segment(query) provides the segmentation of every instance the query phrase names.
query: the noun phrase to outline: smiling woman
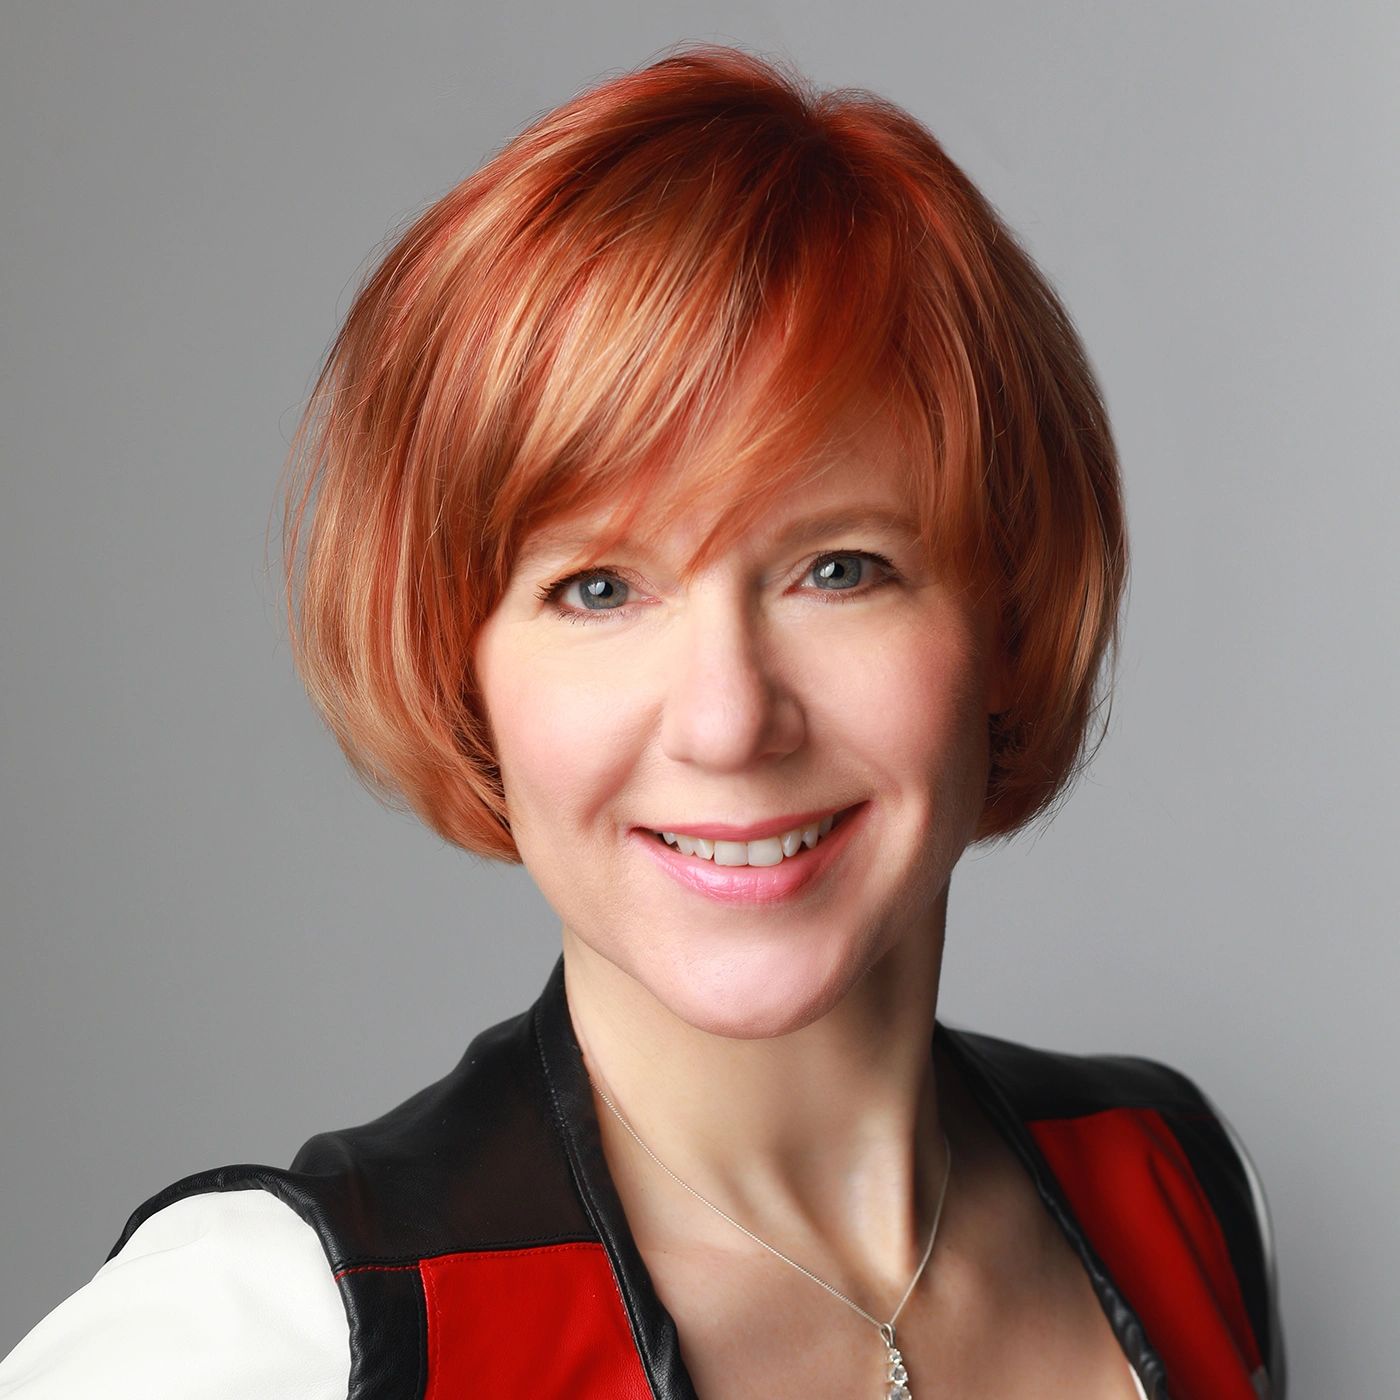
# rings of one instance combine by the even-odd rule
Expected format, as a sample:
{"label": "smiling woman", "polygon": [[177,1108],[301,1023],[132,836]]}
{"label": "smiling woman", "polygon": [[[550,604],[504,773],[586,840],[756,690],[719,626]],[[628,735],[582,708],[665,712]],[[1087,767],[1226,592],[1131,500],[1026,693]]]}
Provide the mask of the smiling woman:
{"label": "smiling woman", "polygon": [[969,845],[1005,839],[1050,815],[1092,755],[1116,642],[1128,555],[1114,441],[1085,351],[1055,293],[984,198],[914,117],[866,91],[817,92],[799,75],[735,49],[693,45],[600,85],[540,119],[419,217],[377,264],[351,306],[294,441],[284,514],[290,631],[307,688],[362,778],[463,850],[524,865],[561,920],[560,961],[531,1008],[475,1036],[452,1072],[367,1126],[312,1137],[289,1169],[237,1165],[184,1178],[137,1209],[102,1269],[0,1365],[0,1395],[534,1396],[970,1395],[1239,1400],[1285,1392],[1268,1216],[1248,1153],[1200,1088],[1171,1067],[1133,1056],[1077,1056],[951,1027],[936,1014],[952,872]]}
{"label": "smiling woman", "polygon": [[561,918],[574,1019],[591,1021],[585,971],[601,960],[629,977],[605,993],[608,1018],[637,991],[685,1025],[713,1035],[772,1038],[809,1026],[843,1003],[849,1016],[884,975],[937,979],[927,918],[983,814],[989,759],[988,716],[1005,707],[992,592],[975,599],[929,557],[903,504],[911,469],[889,420],[865,406],[836,422],[809,476],[701,568],[694,564],[709,517],[688,517],[648,548],[620,542],[584,569],[557,575],[558,557],[547,549],[516,573],[477,635],[471,664],[508,798],[513,841],[532,876]]}

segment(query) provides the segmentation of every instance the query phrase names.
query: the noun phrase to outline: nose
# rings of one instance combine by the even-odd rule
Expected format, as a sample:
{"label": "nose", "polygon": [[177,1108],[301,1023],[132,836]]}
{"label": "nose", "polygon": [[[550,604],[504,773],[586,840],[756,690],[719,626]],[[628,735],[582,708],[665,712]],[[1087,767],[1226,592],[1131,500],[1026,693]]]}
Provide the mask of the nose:
{"label": "nose", "polygon": [[741,590],[700,590],[694,592],[674,630],[666,678],[660,743],[667,758],[721,772],[739,772],[766,759],[780,758],[798,749],[805,739],[805,717],[791,672],[792,658],[785,656]]}

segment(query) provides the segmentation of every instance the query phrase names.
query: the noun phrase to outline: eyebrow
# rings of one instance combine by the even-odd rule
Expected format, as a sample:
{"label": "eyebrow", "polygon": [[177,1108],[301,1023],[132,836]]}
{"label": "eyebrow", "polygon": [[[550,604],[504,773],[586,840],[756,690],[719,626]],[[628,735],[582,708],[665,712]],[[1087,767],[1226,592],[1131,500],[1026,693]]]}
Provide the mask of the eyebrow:
{"label": "eyebrow", "polygon": [[[916,539],[919,532],[918,522],[905,511],[882,506],[836,508],[796,520],[765,538],[769,547],[803,543],[839,532],[878,529]],[[560,528],[555,530],[545,527],[530,540],[519,553],[516,563],[525,564],[552,553],[572,553],[583,548],[601,532],[601,528]],[[616,545],[619,551],[637,551],[641,546],[627,538]]]}
{"label": "eyebrow", "polygon": [[917,521],[905,511],[875,506],[859,508],[838,508],[794,521],[771,538],[771,543],[778,544],[800,543],[845,530],[882,529],[892,533],[916,537],[919,529]]}

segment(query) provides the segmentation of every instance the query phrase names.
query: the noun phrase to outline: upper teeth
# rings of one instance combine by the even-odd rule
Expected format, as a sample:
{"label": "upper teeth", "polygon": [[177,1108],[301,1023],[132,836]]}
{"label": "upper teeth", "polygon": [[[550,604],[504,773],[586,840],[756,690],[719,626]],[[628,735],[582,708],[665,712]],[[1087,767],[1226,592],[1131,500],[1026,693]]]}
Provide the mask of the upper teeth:
{"label": "upper teeth", "polygon": [[724,866],[775,866],[804,847],[813,848],[820,838],[829,832],[834,822],[834,815],[829,815],[818,822],[793,829],[780,835],[746,842],[699,838],[676,832],[659,832],[662,839],[686,855],[693,855]]}

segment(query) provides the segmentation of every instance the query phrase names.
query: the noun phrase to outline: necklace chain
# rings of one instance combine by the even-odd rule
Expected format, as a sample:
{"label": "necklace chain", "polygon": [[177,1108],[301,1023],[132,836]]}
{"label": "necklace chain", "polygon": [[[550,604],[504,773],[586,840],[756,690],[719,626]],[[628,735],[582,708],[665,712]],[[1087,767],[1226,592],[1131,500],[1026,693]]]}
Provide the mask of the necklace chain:
{"label": "necklace chain", "polygon": [[894,1324],[922,1274],[931,1254],[938,1228],[951,1172],[952,1155],[946,1132],[941,1133],[945,1149],[946,1165],[929,1239],[921,1261],[888,1323],[882,1323],[846,1295],[780,1250],[765,1241],[689,1185],[658,1157],[636,1132],[609,1097],[589,1076],[590,1084],[623,1127],[655,1163],[683,1188],[762,1247],[796,1269],[853,1309],[878,1329],[889,1345],[893,1346]]}

